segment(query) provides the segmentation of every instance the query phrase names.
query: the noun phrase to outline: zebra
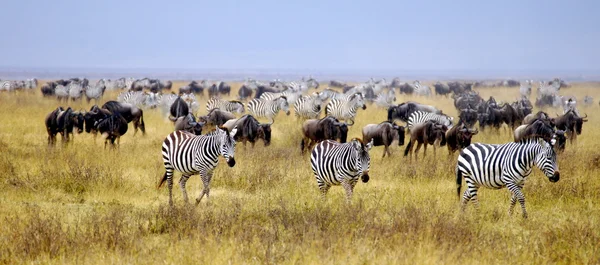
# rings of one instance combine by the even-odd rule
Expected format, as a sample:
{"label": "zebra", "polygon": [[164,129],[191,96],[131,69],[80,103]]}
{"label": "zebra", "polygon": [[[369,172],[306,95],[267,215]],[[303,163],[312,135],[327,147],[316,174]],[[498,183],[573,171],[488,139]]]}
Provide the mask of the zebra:
{"label": "zebra", "polygon": [[249,113],[255,117],[265,117],[270,119],[270,124],[274,124],[274,118],[281,109],[288,115],[290,114],[288,101],[284,95],[279,97],[272,100],[262,99],[254,99],[247,103],[247,108]]}
{"label": "zebra", "polygon": [[127,91],[120,93],[117,97],[117,101],[131,104],[135,106],[140,107],[142,106],[144,101],[145,101],[145,96],[144,92],[140,91]]}
{"label": "zebra", "polygon": [[205,135],[197,135],[184,131],[176,131],[168,135],[165,139],[162,145],[162,154],[165,168],[165,172],[158,186],[160,188],[166,180],[169,192],[169,204],[173,205],[172,195],[173,177],[174,170],[181,172],[182,176],[179,183],[183,194],[184,201],[188,204],[188,198],[185,186],[188,179],[191,175],[199,174],[203,183],[203,189],[196,201],[196,205],[199,204],[204,195],[209,199],[210,183],[213,173],[217,165],[219,156],[222,155],[231,168],[236,164],[234,157],[236,143],[233,137],[237,133],[237,128],[233,128],[230,133],[227,129],[222,129],[217,126],[216,130]]}
{"label": "zebra", "polygon": [[546,96],[553,95],[557,95],[561,85],[559,80],[554,80],[553,82],[549,83],[542,81],[539,82],[538,93],[538,94],[543,96],[546,95]]}
{"label": "zebra", "polygon": [[68,93],[69,93],[69,97],[74,101],[81,98],[84,91],[83,92],[83,87],[81,83],[79,82],[73,81],[67,85]]}
{"label": "zebra", "polygon": [[15,82],[10,80],[2,80],[4,81],[0,81],[0,91],[4,91],[2,90],[9,91],[15,91],[17,86]]}
{"label": "zebra", "polygon": [[88,85],[85,89],[86,100],[89,103],[93,98],[97,104],[98,101],[103,95],[106,88],[104,81],[103,81],[93,85]]}
{"label": "zebra", "polygon": [[301,96],[294,104],[295,116],[300,118],[309,119],[318,119],[320,115],[321,110],[323,101],[321,93],[316,92],[311,95]]}
{"label": "zebra", "polygon": [[326,140],[319,143],[314,147],[311,153],[311,166],[323,199],[332,185],[342,185],[346,192],[346,196],[347,202],[350,202],[354,187],[358,181],[359,175],[364,183],[369,182],[370,158],[369,151],[373,145],[373,140],[365,145],[362,140],[355,138],[349,142],[344,144],[331,140]]}
{"label": "zebra", "polygon": [[522,191],[526,178],[531,174],[533,165],[541,169],[551,182],[557,182],[560,177],[556,154],[553,147],[555,138],[549,143],[540,138],[528,138],[517,142],[512,142],[504,144],[490,144],[474,143],[463,149],[459,155],[456,170],[457,195],[460,199],[462,180],[464,176],[467,188],[463,195],[461,208],[464,210],[468,202],[472,200],[477,208],[478,204],[477,190],[482,186],[487,188],[498,189],[505,187],[512,193],[510,206],[508,211],[511,215],[517,199],[521,206],[524,218],[528,218],[525,206],[525,199]]}
{"label": "zebra", "polygon": [[55,94],[58,100],[59,101],[63,100],[68,101],[69,95],[69,88],[62,85],[57,85],[55,89]]}
{"label": "zebra", "polygon": [[244,105],[242,102],[234,100],[230,100],[230,101],[223,100],[217,97],[212,97],[207,103],[207,111],[209,111],[215,108],[218,108],[232,113],[236,112],[242,114],[240,113],[244,113]]}
{"label": "zebra", "polygon": [[395,89],[389,89],[387,93],[383,93],[383,92],[378,94],[375,100],[376,105],[387,109],[388,108],[393,105],[394,101],[396,101]]}
{"label": "zebra", "polygon": [[408,118],[407,124],[407,128],[410,130],[411,129],[418,124],[424,123],[429,120],[433,120],[439,123],[448,127],[448,129],[452,128],[453,124],[453,117],[442,114],[438,114],[417,110],[410,114]]}
{"label": "zebra", "polygon": [[520,84],[520,95],[523,97],[529,98],[529,97],[531,94],[531,90],[532,84],[530,80],[526,80]]}
{"label": "zebra", "polygon": [[353,123],[347,125],[354,125],[354,117],[356,116],[357,110],[360,106],[364,111],[366,108],[363,95],[360,93],[355,93],[350,96],[346,99],[334,99],[329,102],[326,107],[326,116],[332,116],[339,120],[349,120]]}
{"label": "zebra", "polygon": [[413,84],[414,88],[414,93],[418,95],[425,96],[431,96],[431,91],[429,86],[425,85],[421,85],[420,81],[416,80]]}

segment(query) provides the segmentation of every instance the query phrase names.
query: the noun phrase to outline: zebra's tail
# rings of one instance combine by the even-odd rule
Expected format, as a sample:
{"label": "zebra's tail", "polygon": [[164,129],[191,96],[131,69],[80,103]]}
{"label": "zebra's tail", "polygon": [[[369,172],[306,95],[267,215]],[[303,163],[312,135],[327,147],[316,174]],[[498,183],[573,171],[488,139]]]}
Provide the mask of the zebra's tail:
{"label": "zebra's tail", "polygon": [[460,201],[461,189],[462,185],[462,181],[463,175],[462,177],[462,173],[457,167],[456,172],[456,176],[457,190],[457,194]]}
{"label": "zebra's tail", "polygon": [[413,141],[409,141],[409,142],[406,147],[404,152],[404,156],[407,156],[410,151]]}
{"label": "zebra's tail", "polygon": [[162,178],[158,184],[157,189],[161,188],[164,183],[167,179],[167,173],[166,170]]}

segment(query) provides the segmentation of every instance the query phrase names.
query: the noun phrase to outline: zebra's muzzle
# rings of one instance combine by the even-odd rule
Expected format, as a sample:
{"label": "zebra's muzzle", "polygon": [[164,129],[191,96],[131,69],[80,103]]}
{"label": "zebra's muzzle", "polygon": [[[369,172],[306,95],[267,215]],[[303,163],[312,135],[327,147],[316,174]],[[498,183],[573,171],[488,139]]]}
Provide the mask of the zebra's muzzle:
{"label": "zebra's muzzle", "polygon": [[552,182],[556,182],[559,181],[560,177],[560,175],[559,171],[555,171],[554,175],[548,179]]}
{"label": "zebra's muzzle", "polygon": [[230,167],[234,167],[236,163],[235,159],[232,157],[230,157],[227,161],[228,166]]}
{"label": "zebra's muzzle", "polygon": [[366,104],[363,104],[362,109],[365,110],[366,110],[367,107]]}
{"label": "zebra's muzzle", "polygon": [[370,178],[368,172],[369,171],[365,171],[365,173],[364,171],[361,177],[361,179],[363,183],[367,183],[368,182]]}
{"label": "zebra's muzzle", "polygon": [[290,115],[290,111],[287,111],[286,114],[287,115],[289,116]]}

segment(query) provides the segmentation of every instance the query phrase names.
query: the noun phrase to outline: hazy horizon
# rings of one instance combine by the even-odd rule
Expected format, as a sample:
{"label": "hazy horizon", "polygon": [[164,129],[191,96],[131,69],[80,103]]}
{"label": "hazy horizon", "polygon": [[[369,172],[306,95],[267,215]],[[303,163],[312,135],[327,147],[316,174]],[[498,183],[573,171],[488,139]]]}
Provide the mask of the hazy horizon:
{"label": "hazy horizon", "polygon": [[529,76],[551,77],[559,74],[577,77],[595,76],[600,70],[600,54],[597,50],[600,40],[596,28],[600,23],[600,16],[595,15],[600,3],[595,1],[503,1],[499,2],[467,1],[439,1],[401,2],[392,0],[351,3],[339,0],[323,1],[282,2],[273,0],[245,2],[229,1],[180,1],[165,3],[161,1],[106,1],[96,2],[64,1],[11,1],[4,3],[0,24],[5,39],[0,45],[0,72],[9,73],[22,71],[47,72],[67,70],[83,71],[87,69],[118,72],[144,70],[151,73],[157,70],[192,72],[224,72],[228,73],[265,72],[275,76],[280,72],[304,75],[363,73],[369,75],[393,76],[393,73],[419,75],[473,76],[495,78],[525,78]]}

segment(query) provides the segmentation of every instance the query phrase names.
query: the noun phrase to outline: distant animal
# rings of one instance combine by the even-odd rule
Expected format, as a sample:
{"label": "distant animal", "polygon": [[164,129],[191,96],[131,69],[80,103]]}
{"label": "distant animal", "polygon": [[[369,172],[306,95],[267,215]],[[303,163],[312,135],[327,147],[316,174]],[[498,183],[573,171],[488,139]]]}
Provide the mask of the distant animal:
{"label": "distant animal", "polygon": [[262,124],[257,121],[252,115],[247,114],[237,119],[232,119],[228,121],[222,126],[229,129],[238,128],[237,132],[233,138],[238,142],[243,142],[245,148],[247,142],[251,143],[253,148],[258,139],[262,139],[264,143],[264,146],[269,146],[271,142],[271,124]]}
{"label": "distant animal", "polygon": [[205,123],[205,127],[206,125],[208,129],[209,128],[216,126],[221,126],[227,122],[228,120],[235,119],[235,115],[231,113],[217,108],[211,110],[210,110],[206,116],[203,116],[199,117],[199,120]]}
{"label": "distant animal", "polygon": [[295,101],[294,106],[295,116],[299,118],[310,119],[315,119],[319,118],[321,112],[323,101],[321,93],[316,93],[312,95],[302,96]]}
{"label": "distant animal", "polygon": [[145,136],[145,125],[143,117],[143,111],[135,106],[127,103],[123,103],[115,101],[108,101],[101,107],[108,110],[113,114],[118,112],[128,123],[133,121],[134,131],[134,135],[136,134],[139,128]]}
{"label": "distant animal", "polygon": [[273,100],[261,99],[254,99],[250,101],[247,105],[248,112],[257,118],[260,117],[265,117],[269,119],[271,124],[275,123],[274,122],[274,118],[278,113],[281,110],[285,112],[287,116],[290,114],[288,102],[286,96],[281,96]]}
{"label": "distant animal", "polygon": [[203,122],[198,122],[194,116],[194,115],[190,113],[186,116],[178,117],[175,122],[175,131],[179,130],[183,130],[194,134],[195,135],[201,135],[204,124]]}
{"label": "distant animal", "polygon": [[365,183],[369,181],[370,159],[369,152],[373,145],[372,141],[366,144],[360,139],[355,138],[347,143],[339,143],[332,140],[325,140],[316,145],[312,151],[311,156],[311,166],[323,199],[332,185],[342,185],[346,192],[346,201],[350,202],[354,188],[359,178]]}
{"label": "distant animal", "polygon": [[340,99],[336,99],[332,100],[327,104],[326,109],[326,116],[331,116],[337,119],[342,120],[350,121],[349,125],[353,125],[355,117],[357,113],[358,108],[366,109],[366,106],[363,95],[359,93],[355,93],[346,100]]}
{"label": "distant animal", "polygon": [[342,88],[348,85],[346,85],[346,84],[339,81],[333,80],[331,80],[329,84],[330,87],[333,87]]}
{"label": "distant animal", "polygon": [[188,104],[180,97],[177,97],[170,107],[170,113],[169,120],[173,121],[174,122],[180,117],[184,117],[188,115],[190,113]]}
{"label": "distant animal", "polygon": [[341,122],[335,118],[330,116],[328,116],[321,119],[312,119],[306,120],[303,124],[302,128],[303,138],[300,144],[302,154],[305,150],[309,150],[313,145],[324,140],[336,140],[344,144],[347,140],[348,130],[348,124]]}
{"label": "distant animal", "polygon": [[528,138],[517,143],[513,142],[502,144],[490,144],[474,143],[462,150],[458,158],[456,169],[457,194],[460,197],[463,176],[467,186],[462,198],[462,206],[463,212],[469,200],[478,203],[477,193],[480,186],[495,189],[506,187],[512,193],[511,200],[508,213],[511,214],[518,200],[522,209],[523,217],[528,218],[525,206],[525,198],[522,190],[527,177],[531,174],[533,165],[541,169],[551,182],[557,182],[560,177],[556,154],[552,145],[539,138]]}
{"label": "distant animal", "polygon": [[434,153],[434,157],[436,153],[436,144],[442,146],[446,145],[446,141],[445,134],[448,129],[444,124],[440,124],[433,120],[428,120],[414,126],[410,131],[411,138],[404,152],[404,156],[408,156],[409,152],[412,158],[412,152],[416,141],[417,145],[415,152],[415,159],[417,159],[417,154],[423,144],[424,146],[424,156],[426,155],[427,145],[433,145]]}
{"label": "distant animal", "polygon": [[568,111],[568,112],[558,117],[554,118],[555,125],[558,130],[565,131],[569,139],[570,144],[577,140],[577,135],[580,135],[582,132],[582,127],[583,123],[588,121],[586,113],[585,117],[580,117],[573,111]]}
{"label": "distant animal", "polygon": [[391,157],[391,153],[389,147],[395,139],[398,141],[398,146],[404,145],[405,137],[405,129],[404,127],[385,121],[378,124],[369,124],[362,128],[362,140],[369,142],[373,138],[373,146],[384,146],[384,150],[382,158],[387,154]]}
{"label": "distant animal", "polygon": [[447,131],[445,135],[446,139],[446,144],[448,147],[449,155],[454,154],[457,150],[461,150],[471,144],[472,137],[478,133],[478,129],[470,129],[466,124],[461,122],[458,125],[451,128]]}
{"label": "distant animal", "polygon": [[116,112],[104,119],[97,122],[97,125],[95,126],[105,140],[105,148],[106,148],[108,141],[114,149],[116,140],[118,146],[120,144],[120,137],[126,133],[128,129],[128,121],[118,112]]}
{"label": "distant animal", "polygon": [[210,182],[213,176],[213,172],[217,165],[219,156],[223,156],[230,167],[235,166],[235,141],[233,138],[237,131],[236,127],[230,132],[226,129],[222,129],[217,127],[216,130],[206,135],[196,135],[183,131],[176,131],[168,135],[165,139],[162,145],[162,154],[165,168],[165,172],[158,185],[159,189],[166,180],[169,192],[169,204],[173,205],[172,193],[173,179],[173,175],[174,171],[182,172],[182,176],[179,183],[183,194],[184,201],[188,203],[188,198],[185,186],[187,181],[192,175],[199,174],[202,180],[203,185],[203,189],[196,201],[198,205],[205,194],[208,201],[210,190]]}
{"label": "distant animal", "polygon": [[407,127],[409,131],[415,126],[424,122],[432,120],[436,122],[449,128],[453,127],[453,117],[442,114],[438,114],[421,111],[414,111],[409,117],[407,123]]}
{"label": "distant animal", "polygon": [[78,133],[82,132],[84,128],[84,114],[81,112],[77,112],[73,111],[70,107],[65,110],[61,107],[59,107],[49,114],[47,116],[45,120],[46,127],[48,134],[48,144],[52,145],[56,143],[56,134],[60,133],[62,137],[63,143],[68,143],[70,140],[70,136],[73,135],[73,129],[76,128]]}
{"label": "distant animal", "polygon": [[449,86],[447,84],[443,84],[439,82],[438,81],[435,85],[434,83],[434,88],[436,95],[442,95],[446,96],[451,93]]}
{"label": "distant animal", "polygon": [[48,145],[52,145],[56,143],[56,134],[57,134],[62,131],[58,126],[58,115],[65,110],[61,107],[58,107],[58,108],[54,110],[46,116],[45,121],[45,123],[48,135]]}
{"label": "distant animal", "polygon": [[244,105],[242,102],[234,100],[226,101],[228,100],[223,100],[219,98],[212,98],[208,100],[207,105],[207,111],[209,111],[215,108],[219,108],[226,111],[233,113],[244,113]]}
{"label": "distant animal", "polygon": [[400,120],[404,122],[408,122],[409,116],[414,112],[418,110],[432,113],[441,114],[442,112],[433,106],[421,104],[416,102],[409,101],[393,106],[388,107],[388,121],[392,122],[395,120]]}
{"label": "distant animal", "polygon": [[51,81],[44,84],[40,89],[42,93],[43,96],[46,97],[54,96],[56,87],[57,85],[56,83]]}
{"label": "distant animal", "polygon": [[102,84],[91,85],[93,86],[88,85],[85,89],[85,93],[86,99],[88,103],[92,100],[93,100],[97,103],[104,94],[106,87],[103,82]]}

